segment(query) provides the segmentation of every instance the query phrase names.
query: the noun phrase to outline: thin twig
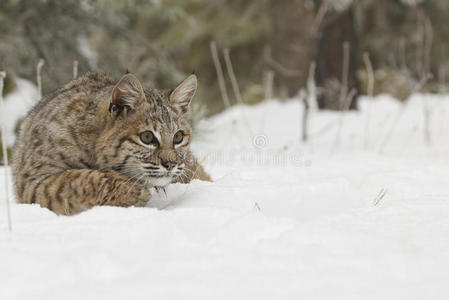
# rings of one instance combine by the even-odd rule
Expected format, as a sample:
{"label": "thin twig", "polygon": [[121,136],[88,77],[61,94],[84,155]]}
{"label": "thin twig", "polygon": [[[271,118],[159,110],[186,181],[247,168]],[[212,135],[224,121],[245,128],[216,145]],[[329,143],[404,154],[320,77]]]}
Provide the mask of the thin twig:
{"label": "thin twig", "polygon": [[423,12],[418,10],[417,26],[416,33],[417,41],[417,45],[415,55],[415,67],[417,72],[422,76],[422,75],[424,71],[424,51],[425,37],[425,33],[423,23]]}
{"label": "thin twig", "polygon": [[374,91],[374,73],[370,58],[368,53],[364,51],[363,56],[363,60],[365,64],[367,75],[368,82],[367,83],[367,94],[369,97],[373,97]]}
{"label": "thin twig", "polygon": [[427,16],[424,21],[425,36],[424,55],[424,60],[425,74],[429,74],[430,72],[431,60],[431,56],[433,41],[433,29],[432,24],[429,18]]}
{"label": "thin twig", "polygon": [[[364,51],[363,56],[363,60],[365,65],[367,77],[367,94],[369,98],[372,98],[374,93],[374,73],[370,58],[368,53]],[[369,135],[370,117],[371,103],[372,99],[369,99],[367,105],[367,112],[365,125],[364,144],[365,149],[368,148],[369,139]]]}
{"label": "thin twig", "polygon": [[352,99],[355,95],[357,91],[353,88],[348,94],[348,86],[349,66],[350,50],[348,42],[343,42],[343,59],[342,74],[342,78],[340,90],[340,99],[339,97],[340,110],[341,110],[335,138],[333,145],[331,149],[331,155],[336,149],[340,141],[342,128],[346,110],[348,110],[352,101]]}
{"label": "thin twig", "polygon": [[307,95],[304,96],[302,100],[303,100],[303,104],[302,127],[302,133],[301,137],[303,142],[306,142],[308,139],[308,122],[310,107],[310,105],[309,101],[315,85],[315,78],[316,62],[312,61],[309,68],[309,71],[307,83]]}
{"label": "thin twig", "polygon": [[[239,104],[243,104],[243,102],[238,84],[234,71],[233,72],[232,62],[230,58],[229,49],[225,48],[227,49],[224,49],[224,56],[227,70],[229,78],[230,78],[233,89],[234,94]],[[244,112],[243,108],[239,108],[242,115],[242,118],[249,131],[251,137],[252,136],[253,136],[252,130],[248,122],[248,119],[244,113]]]}
{"label": "thin twig", "polygon": [[45,63],[46,62],[42,59],[39,59],[36,69],[37,82],[38,90],[38,100],[42,99],[42,87],[41,70],[42,68]]}
{"label": "thin twig", "polygon": [[382,188],[379,192],[375,199],[374,200],[373,204],[375,205],[373,206],[377,206],[379,203],[384,197],[387,191],[385,188]]}
{"label": "thin twig", "polygon": [[265,99],[272,99],[273,97],[273,86],[274,76],[274,72],[270,70],[269,69],[266,73],[265,78]]}
{"label": "thin twig", "polygon": [[446,82],[448,67],[447,65],[443,65],[439,67],[438,73],[438,77],[439,87],[438,89],[439,93],[447,93],[447,86]]}
{"label": "thin twig", "polygon": [[348,87],[349,65],[349,54],[350,56],[349,42],[345,41],[343,44],[343,57],[342,76],[342,80],[340,92],[340,109],[343,109],[346,105],[346,104],[345,100],[349,100],[347,99],[348,91]]}
{"label": "thin twig", "polygon": [[404,38],[400,38],[399,43],[399,48],[398,50],[399,54],[400,66],[400,70],[406,73],[407,73],[409,68],[408,69],[406,58],[406,41]]}
{"label": "thin twig", "polygon": [[[424,54],[423,61],[424,68],[423,72],[423,76],[426,77],[426,82],[433,76],[430,72],[431,59],[431,55],[433,39],[433,31],[432,24],[427,16],[424,20],[424,32],[425,34],[423,56]],[[427,100],[423,98],[424,104],[424,138],[427,145],[431,145],[431,133],[430,126],[431,112],[431,108]]]}
{"label": "thin twig", "polygon": [[219,59],[218,54],[216,43],[217,42],[213,41],[210,43],[210,47],[214,64],[216,71],[220,90],[223,102],[226,108],[230,107],[230,103],[226,88],[226,87],[224,79],[223,70]]}
{"label": "thin twig", "polygon": [[[9,198],[9,193],[8,170],[8,156],[6,144],[6,137],[5,139],[6,131],[4,125],[4,120],[2,120],[1,129],[1,136],[3,156],[4,168],[5,187],[6,199],[6,203],[8,222],[8,228],[10,233],[12,230],[11,212]],[[0,112],[4,111],[3,110],[3,95],[4,79],[6,76],[6,72],[0,72]]]}
{"label": "thin twig", "polygon": [[225,62],[229,78],[230,78],[234,94],[238,103],[243,105],[243,101],[242,98],[238,84],[233,68],[232,63],[230,56],[229,50],[230,49],[226,48],[224,50],[224,54]]}
{"label": "thin twig", "polygon": [[315,76],[316,70],[316,62],[314,61],[310,63],[309,69],[309,73],[307,81],[307,94],[309,107],[312,109],[317,109],[318,105],[316,101],[317,91]]}

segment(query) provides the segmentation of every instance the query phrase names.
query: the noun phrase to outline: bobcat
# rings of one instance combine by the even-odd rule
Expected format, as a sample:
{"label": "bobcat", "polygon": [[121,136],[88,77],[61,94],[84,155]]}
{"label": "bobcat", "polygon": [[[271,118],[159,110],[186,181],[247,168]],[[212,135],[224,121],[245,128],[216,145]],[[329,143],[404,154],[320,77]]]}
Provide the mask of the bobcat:
{"label": "bobcat", "polygon": [[150,187],[164,187],[172,182],[188,183],[193,179],[210,180],[209,176],[193,156],[188,147],[192,131],[187,119],[188,108],[197,88],[197,78],[193,73],[173,90],[144,89],[139,81],[133,74],[126,73],[117,84],[105,74],[89,73],[71,82],[54,94],[41,100],[32,110],[22,124],[13,155],[13,173],[16,197],[19,203],[36,203],[51,210],[57,214],[72,215],[97,205],[127,206],[145,206],[150,199]]}

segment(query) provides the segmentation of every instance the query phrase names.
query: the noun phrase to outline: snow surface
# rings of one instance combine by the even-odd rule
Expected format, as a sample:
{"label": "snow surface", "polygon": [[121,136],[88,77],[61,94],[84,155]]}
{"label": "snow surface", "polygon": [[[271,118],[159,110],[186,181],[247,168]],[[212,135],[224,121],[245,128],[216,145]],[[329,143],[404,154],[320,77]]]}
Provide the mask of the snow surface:
{"label": "snow surface", "polygon": [[[200,124],[193,148],[214,178],[214,183],[196,181],[188,185],[171,185],[165,194],[154,192],[152,204],[145,208],[97,207],[73,217],[58,216],[36,205],[12,204],[13,232],[7,232],[4,194],[0,194],[0,299],[348,299],[447,299],[449,292],[449,161],[449,96],[416,95],[403,105],[385,96],[361,100],[361,111],[342,114],[327,112],[310,112],[310,142],[306,145],[299,142],[301,106],[297,99],[284,103],[269,101],[254,107],[237,106]],[[0,186],[4,179],[1,171]]]}

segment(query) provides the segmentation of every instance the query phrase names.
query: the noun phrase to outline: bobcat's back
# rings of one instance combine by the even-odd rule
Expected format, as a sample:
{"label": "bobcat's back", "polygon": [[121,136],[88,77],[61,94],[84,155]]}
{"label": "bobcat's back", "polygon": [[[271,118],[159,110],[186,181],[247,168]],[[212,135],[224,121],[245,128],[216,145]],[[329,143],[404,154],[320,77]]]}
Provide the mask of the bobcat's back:
{"label": "bobcat's back", "polygon": [[79,168],[92,167],[95,162],[93,147],[95,138],[103,125],[96,116],[99,103],[104,95],[113,88],[114,82],[104,74],[89,73],[84,76],[71,82],[51,95],[40,100],[22,123],[19,135],[15,145],[13,162],[18,198],[21,199],[23,184],[20,178],[37,177],[42,174],[47,174],[69,168]]}

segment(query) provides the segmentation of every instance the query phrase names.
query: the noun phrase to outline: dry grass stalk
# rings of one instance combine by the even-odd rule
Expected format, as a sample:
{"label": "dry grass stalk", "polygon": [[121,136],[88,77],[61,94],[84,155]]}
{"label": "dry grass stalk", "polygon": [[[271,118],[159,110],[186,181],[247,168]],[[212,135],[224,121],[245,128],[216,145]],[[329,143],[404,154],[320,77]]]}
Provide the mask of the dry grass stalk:
{"label": "dry grass stalk", "polygon": [[301,138],[304,143],[308,140],[308,123],[310,108],[310,102],[311,94],[315,91],[313,91],[315,87],[315,78],[316,62],[312,61],[309,68],[309,71],[307,83],[307,95],[304,96],[302,100],[304,108],[303,107],[302,124],[302,133]]}
{"label": "dry grass stalk", "polygon": [[341,109],[339,120],[337,127],[337,131],[332,149],[330,154],[334,153],[338,146],[341,138],[341,131],[343,124],[345,113],[349,108],[353,98],[357,91],[353,88],[348,93],[348,80],[349,68],[350,50],[348,42],[343,42],[343,57],[342,78],[340,90],[340,99],[339,97],[340,111]]}
{"label": "dry grass stalk", "polygon": [[273,88],[274,76],[274,72],[270,70],[266,72],[265,79],[265,99],[272,99],[273,97]]}
{"label": "dry grass stalk", "polygon": [[438,72],[438,82],[439,86],[438,89],[439,93],[446,93],[448,92],[447,81],[446,83],[447,77],[448,66],[447,65],[443,65],[439,67]]}
{"label": "dry grass stalk", "polygon": [[45,63],[46,62],[42,59],[39,59],[36,69],[37,82],[38,92],[38,100],[42,99],[42,85],[41,70]]}
{"label": "dry grass stalk", "polygon": [[367,87],[367,94],[369,97],[373,97],[374,93],[374,85],[375,81],[374,80],[374,72],[369,55],[367,52],[364,52],[363,55],[363,59],[366,69],[368,82]]}
{"label": "dry grass stalk", "polygon": [[[243,104],[243,99],[242,99],[238,83],[232,66],[232,62],[230,56],[229,49],[225,48],[227,49],[224,49],[224,56],[227,70],[229,78],[230,78],[233,89],[234,94],[239,104]],[[249,131],[251,137],[252,136],[253,136],[252,130],[248,122],[246,115],[245,115],[243,110],[240,110],[242,115],[242,118]]]}
{"label": "dry grass stalk", "polygon": [[79,63],[76,59],[74,62],[73,60],[73,79],[76,79],[78,76],[78,67]]}
{"label": "dry grass stalk", "polygon": [[226,88],[225,82],[224,79],[223,70],[219,59],[218,54],[216,43],[217,42],[213,41],[210,43],[210,47],[214,64],[216,71],[220,90],[223,102],[226,108],[230,107],[230,103]]}
{"label": "dry grass stalk", "polygon": [[[374,94],[374,84],[375,80],[374,76],[374,72],[370,58],[368,53],[364,51],[363,56],[363,60],[365,65],[367,77],[367,93],[368,97],[372,98]],[[364,145],[365,149],[368,148],[369,138],[370,113],[371,102],[368,107],[366,120],[365,124]]]}
{"label": "dry grass stalk", "polygon": [[[3,120],[2,119],[1,130],[1,137],[3,154],[4,170],[4,175],[5,183],[4,181],[6,198],[6,203],[8,222],[8,228],[11,233],[12,229],[11,212],[10,206],[9,197],[9,193],[8,170],[8,156],[5,137],[6,133],[3,122]],[[4,79],[6,76],[6,72],[0,72],[0,111],[4,110],[3,109],[3,97]]]}
{"label": "dry grass stalk", "polygon": [[343,59],[342,76],[342,80],[340,92],[340,97],[339,102],[341,111],[342,110],[344,110],[346,106],[350,107],[346,103],[348,99],[347,100],[348,92],[348,87],[349,65],[349,54],[350,56],[349,42],[345,41],[343,44]]}
{"label": "dry grass stalk", "polygon": [[232,62],[230,57],[230,53],[228,48],[227,48],[225,49],[224,50],[224,56],[227,70],[229,78],[230,78],[234,94],[238,103],[243,105],[243,102],[242,98],[236,77],[233,69]]}
{"label": "dry grass stalk", "polygon": [[379,192],[375,199],[374,200],[373,204],[375,205],[373,206],[377,206],[384,197],[387,191],[385,188],[382,188]]}

